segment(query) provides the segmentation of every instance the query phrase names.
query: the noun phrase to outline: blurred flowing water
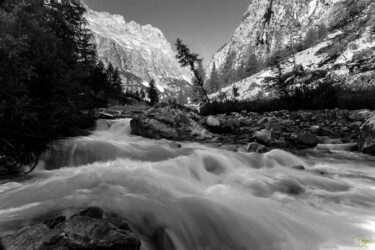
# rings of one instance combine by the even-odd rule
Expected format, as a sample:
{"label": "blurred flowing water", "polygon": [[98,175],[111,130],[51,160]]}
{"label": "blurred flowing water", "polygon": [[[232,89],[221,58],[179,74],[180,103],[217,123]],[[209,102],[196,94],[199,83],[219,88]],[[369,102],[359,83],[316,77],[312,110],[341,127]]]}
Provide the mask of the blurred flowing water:
{"label": "blurred flowing water", "polygon": [[[11,234],[24,226],[40,222],[50,215],[60,213],[70,214],[89,206],[98,206],[109,212],[118,214],[127,219],[142,238],[142,250],[210,250],[297,249],[357,249],[353,237],[360,235],[375,237],[375,159],[364,155],[344,152],[345,146],[328,148],[323,151],[314,151],[299,157],[278,149],[265,154],[232,152],[194,143],[181,143],[181,148],[167,140],[151,140],[130,135],[130,120],[103,121],[98,121],[97,128],[91,136],[75,138],[59,142],[44,158],[37,170],[29,177],[0,184],[0,236]],[[297,169],[292,166],[304,166],[305,170]],[[375,249],[369,242],[367,249]]]}

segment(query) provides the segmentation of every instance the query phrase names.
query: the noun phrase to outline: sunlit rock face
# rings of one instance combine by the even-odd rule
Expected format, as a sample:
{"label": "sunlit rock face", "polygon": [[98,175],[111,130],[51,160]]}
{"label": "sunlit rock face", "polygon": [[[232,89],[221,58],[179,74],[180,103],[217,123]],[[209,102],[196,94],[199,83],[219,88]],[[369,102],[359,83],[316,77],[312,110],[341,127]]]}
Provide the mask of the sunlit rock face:
{"label": "sunlit rock face", "polygon": [[[254,53],[259,58],[264,59],[274,51],[288,46],[291,42],[291,40],[298,41],[305,35],[310,28],[320,24],[329,22],[330,14],[333,10],[336,3],[342,0],[253,0],[247,10],[244,14],[241,23],[235,31],[231,41],[216,53],[210,63],[207,70],[209,75],[214,63],[220,72],[234,70],[242,66],[247,60],[250,54]],[[234,61],[228,65],[228,60]]]}
{"label": "sunlit rock face", "polygon": [[[370,60],[375,54],[375,2],[368,0],[361,0],[352,2],[347,0],[253,0],[245,13],[239,26],[235,31],[231,41],[221,48],[213,57],[207,68],[206,73],[209,78],[214,65],[221,80],[225,82],[225,86],[219,92],[211,94],[210,98],[216,99],[225,94],[226,98],[233,99],[232,86],[238,87],[239,96],[237,99],[251,99],[258,96],[270,96],[264,88],[264,81],[266,77],[274,76],[273,69],[265,67],[259,72],[253,75],[240,76],[235,79],[226,76],[238,76],[238,72],[245,68],[252,54],[264,61],[277,51],[284,49],[292,50],[292,46],[304,41],[309,30],[315,30],[324,25],[328,34],[325,38],[319,40],[315,43],[304,48],[305,49],[287,57],[282,61],[283,73],[291,71],[295,65],[300,65],[306,70],[324,70],[350,87],[363,86],[374,77],[372,69],[374,63]],[[358,3],[356,8],[353,3]]]}
{"label": "sunlit rock face", "polygon": [[176,58],[171,45],[160,30],[149,25],[143,26],[133,21],[127,22],[123,16],[110,14],[105,12],[97,12],[89,10],[86,16],[90,29],[93,33],[98,52],[99,58],[106,64],[111,63],[121,71],[125,88],[134,91],[146,88],[151,80],[155,80],[157,87],[160,91],[163,98],[175,98],[181,89],[186,89],[190,84],[192,76],[191,72],[186,68],[181,68]]}

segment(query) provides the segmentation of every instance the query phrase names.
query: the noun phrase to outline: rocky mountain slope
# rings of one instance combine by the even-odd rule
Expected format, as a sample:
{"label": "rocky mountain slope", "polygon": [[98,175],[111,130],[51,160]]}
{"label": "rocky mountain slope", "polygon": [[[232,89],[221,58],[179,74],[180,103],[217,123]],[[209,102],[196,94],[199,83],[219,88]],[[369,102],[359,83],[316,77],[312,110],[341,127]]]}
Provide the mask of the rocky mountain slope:
{"label": "rocky mountain slope", "polygon": [[[226,79],[229,86],[221,90],[229,98],[233,97],[231,92],[233,84],[239,88],[240,99],[245,99],[253,97],[261,91],[264,78],[273,74],[271,68],[265,68],[258,73],[237,82],[234,76],[249,63],[249,57],[253,54],[260,60],[265,60],[278,51],[291,49],[304,41],[310,30],[318,31],[320,27],[326,27],[328,35],[295,54],[285,58],[283,64],[285,71],[291,70],[295,64],[300,64],[307,70],[323,69],[328,70],[330,74],[343,79],[349,83],[356,83],[359,78],[372,79],[375,64],[371,61],[375,51],[374,27],[375,13],[375,7],[373,2],[368,0],[355,1],[351,0],[254,0],[250,5],[241,23],[235,32],[230,42],[215,54],[207,68],[207,76],[211,76],[211,69],[215,66],[219,75]],[[211,97],[219,97],[218,92]]]}
{"label": "rocky mountain slope", "polygon": [[187,89],[190,85],[192,76],[191,72],[187,69],[180,67],[170,44],[160,30],[149,25],[143,26],[133,21],[127,22],[123,16],[110,14],[105,12],[96,12],[90,9],[86,16],[89,25],[89,29],[93,32],[100,59],[106,64],[111,63],[120,70],[123,80],[125,88],[131,91],[138,91],[146,88],[151,80],[155,80],[158,89],[160,90],[162,98],[175,98],[181,90]]}

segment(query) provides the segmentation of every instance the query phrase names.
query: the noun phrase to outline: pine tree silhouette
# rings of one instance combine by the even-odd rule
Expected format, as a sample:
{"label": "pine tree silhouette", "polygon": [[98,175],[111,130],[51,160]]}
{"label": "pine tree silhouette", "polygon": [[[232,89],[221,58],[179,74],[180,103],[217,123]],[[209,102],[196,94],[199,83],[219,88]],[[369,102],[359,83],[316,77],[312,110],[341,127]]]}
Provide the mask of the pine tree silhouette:
{"label": "pine tree silhouette", "polygon": [[150,104],[153,105],[154,105],[159,102],[159,96],[158,91],[155,85],[155,81],[153,80],[151,80],[150,85],[148,91],[148,95],[150,100]]}
{"label": "pine tree silhouette", "polygon": [[[189,66],[191,71],[192,71],[196,80],[194,84],[198,89],[200,90],[195,92],[201,92],[205,98],[206,102],[210,103],[206,90],[204,88],[204,75],[202,72],[202,60],[203,59],[199,58],[199,55],[195,53],[191,53],[189,48],[184,44],[183,43],[181,39],[177,39],[176,44],[178,55],[177,53],[176,57],[181,65],[181,66],[185,67]],[[203,101],[205,100],[200,100]]]}

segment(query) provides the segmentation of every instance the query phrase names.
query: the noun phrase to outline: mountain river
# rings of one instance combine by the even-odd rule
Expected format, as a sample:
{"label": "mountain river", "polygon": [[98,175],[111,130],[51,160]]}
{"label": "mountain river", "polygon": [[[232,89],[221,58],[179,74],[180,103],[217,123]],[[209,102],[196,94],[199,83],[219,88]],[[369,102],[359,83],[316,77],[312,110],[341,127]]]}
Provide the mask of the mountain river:
{"label": "mountain river", "polygon": [[[167,140],[152,140],[130,135],[130,119],[110,121],[98,120],[97,128],[90,136],[73,138],[58,142],[50,152],[45,154],[37,169],[29,176],[0,184],[0,236],[8,235],[27,225],[34,224],[49,214],[60,213],[71,214],[89,206],[97,206],[126,218],[142,239],[142,250],[282,250],[375,249],[375,158],[345,151],[345,145],[322,147],[296,155],[280,150],[276,150],[263,154],[234,152],[196,143],[180,143],[181,147]],[[152,237],[157,232],[163,231],[164,240],[156,244]]]}

